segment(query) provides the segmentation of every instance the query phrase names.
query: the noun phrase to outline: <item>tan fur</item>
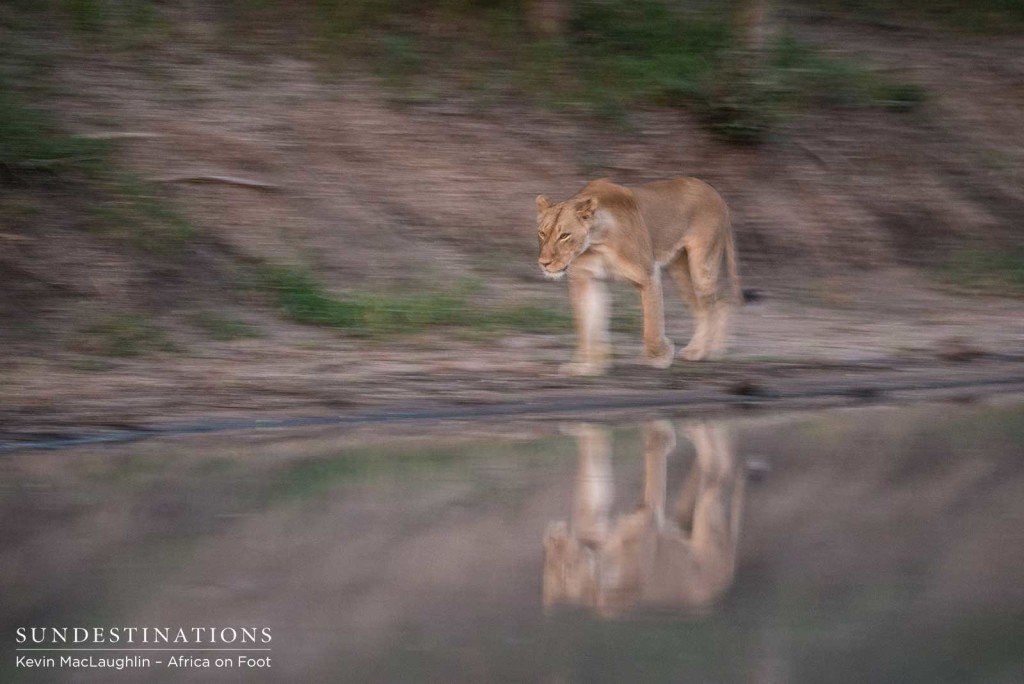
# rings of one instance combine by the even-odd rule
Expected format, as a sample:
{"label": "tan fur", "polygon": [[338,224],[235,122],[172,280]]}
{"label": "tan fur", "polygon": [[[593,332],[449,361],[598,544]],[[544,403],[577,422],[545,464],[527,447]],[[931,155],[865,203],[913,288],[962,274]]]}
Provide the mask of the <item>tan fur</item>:
{"label": "tan fur", "polygon": [[[589,183],[574,197],[555,205],[542,195],[537,198],[540,251],[538,260],[543,272],[551,278],[568,273],[570,295],[577,323],[578,346],[573,362],[563,368],[567,373],[587,375],[603,374],[611,364],[608,337],[608,301],[604,281],[612,277],[626,280],[639,288],[644,318],[643,329],[644,353],[652,365],[663,368],[671,365],[675,345],[665,336],[661,271],[666,269],[677,282],[682,297],[695,314],[696,328],[690,343],[679,354],[688,360],[701,360],[721,349],[726,323],[733,307],[742,301],[734,242],[726,203],[711,186],[695,178],[679,178],[628,188],[603,179]],[[723,258],[727,265],[729,292],[725,298],[719,295],[719,279]]]}
{"label": "tan fur", "polygon": [[565,521],[550,524],[544,540],[543,600],[545,608],[560,604],[580,605],[595,609],[602,615],[615,616],[637,605],[698,611],[708,609],[733,582],[745,481],[723,424],[701,421],[684,427],[696,450],[696,460],[678,495],[672,514],[666,516],[667,457],[675,445],[675,430],[667,420],[644,425],[646,475],[642,506],[636,511],[611,519],[612,489],[610,435],[604,427],[586,424],[574,427],[579,449],[579,463],[571,528]]}

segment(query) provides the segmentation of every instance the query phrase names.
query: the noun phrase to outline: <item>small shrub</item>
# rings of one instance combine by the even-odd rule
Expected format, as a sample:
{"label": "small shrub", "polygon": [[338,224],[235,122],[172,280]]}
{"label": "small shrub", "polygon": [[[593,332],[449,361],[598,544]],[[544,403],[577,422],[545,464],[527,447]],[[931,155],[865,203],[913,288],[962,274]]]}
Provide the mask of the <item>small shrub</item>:
{"label": "small shrub", "polygon": [[735,57],[731,66],[722,68],[718,77],[694,104],[695,108],[704,125],[721,139],[738,144],[756,144],[764,141],[781,116],[780,94],[757,68]]}

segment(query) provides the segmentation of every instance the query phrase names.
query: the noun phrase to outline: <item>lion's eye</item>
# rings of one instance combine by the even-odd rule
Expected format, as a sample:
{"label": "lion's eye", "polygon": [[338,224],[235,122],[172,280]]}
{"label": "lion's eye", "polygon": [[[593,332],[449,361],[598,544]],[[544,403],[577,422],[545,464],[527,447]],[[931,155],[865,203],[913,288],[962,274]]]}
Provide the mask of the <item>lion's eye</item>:
{"label": "lion's eye", "polygon": [[558,240],[559,242],[567,240],[571,235],[568,233],[564,233],[559,236]]}

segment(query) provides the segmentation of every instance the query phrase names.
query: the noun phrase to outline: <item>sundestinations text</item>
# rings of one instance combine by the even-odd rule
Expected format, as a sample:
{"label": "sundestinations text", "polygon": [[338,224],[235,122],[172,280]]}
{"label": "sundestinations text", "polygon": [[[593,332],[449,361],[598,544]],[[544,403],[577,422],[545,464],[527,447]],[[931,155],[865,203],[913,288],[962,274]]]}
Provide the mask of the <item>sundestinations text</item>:
{"label": "sundestinations text", "polygon": [[210,644],[238,645],[271,643],[272,635],[269,627],[228,627],[17,627],[15,634],[17,644],[52,645],[75,644],[171,644],[177,645]]}

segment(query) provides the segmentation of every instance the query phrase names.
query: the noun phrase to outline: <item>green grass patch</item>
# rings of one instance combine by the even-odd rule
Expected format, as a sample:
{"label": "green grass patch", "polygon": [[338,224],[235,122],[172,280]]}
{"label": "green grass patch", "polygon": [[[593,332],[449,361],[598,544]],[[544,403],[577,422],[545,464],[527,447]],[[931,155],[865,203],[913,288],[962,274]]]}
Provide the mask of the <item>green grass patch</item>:
{"label": "green grass patch", "polygon": [[818,9],[845,12],[869,21],[906,21],[926,24],[960,33],[989,34],[1018,34],[1024,31],[1024,4],[1018,0],[973,0],[966,2],[959,0],[825,0],[817,0],[812,3],[803,3]]}
{"label": "green grass patch", "polygon": [[980,248],[961,249],[955,252],[939,269],[940,279],[960,289],[979,293],[1018,296],[1024,295],[1024,247],[1017,246],[999,250]]}
{"label": "green grass patch", "polygon": [[42,110],[28,106],[17,95],[9,83],[0,79],[0,167],[14,182],[21,178],[26,180],[38,176],[62,173],[91,171],[108,157],[108,147],[102,142],[69,135],[62,132]]}
{"label": "green grass patch", "polygon": [[142,316],[131,314],[117,314],[104,317],[81,328],[79,337],[73,346],[79,351],[103,356],[120,357],[136,357],[158,352],[178,352],[182,350],[163,331]]}
{"label": "green grass patch", "polygon": [[534,305],[484,306],[473,300],[472,285],[464,285],[447,290],[421,290],[398,294],[358,292],[338,294],[328,291],[312,273],[299,267],[262,264],[253,269],[251,276],[252,285],[270,294],[276,306],[285,317],[301,323],[340,329],[351,335],[362,337],[375,337],[415,333],[440,327],[461,328],[490,331],[517,330],[528,332],[555,332],[571,330],[571,320],[567,313]]}

